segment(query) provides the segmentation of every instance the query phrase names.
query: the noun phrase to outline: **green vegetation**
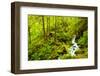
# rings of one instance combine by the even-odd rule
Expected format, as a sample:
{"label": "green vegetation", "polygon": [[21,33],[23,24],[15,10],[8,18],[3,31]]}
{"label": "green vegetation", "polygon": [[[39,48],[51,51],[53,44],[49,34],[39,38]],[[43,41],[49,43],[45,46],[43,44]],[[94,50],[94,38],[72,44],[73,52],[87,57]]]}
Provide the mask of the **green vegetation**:
{"label": "green vegetation", "polygon": [[[61,59],[72,59],[83,58],[87,58],[88,56],[88,28],[87,23],[88,25],[88,21],[87,17],[80,17],[58,16],[50,16],[34,15],[28,15],[28,60],[44,60]],[[79,47],[79,49],[75,51],[75,56],[73,56],[70,54],[70,50],[69,50],[72,45],[72,40],[74,35],[76,35],[76,37],[75,41]]]}

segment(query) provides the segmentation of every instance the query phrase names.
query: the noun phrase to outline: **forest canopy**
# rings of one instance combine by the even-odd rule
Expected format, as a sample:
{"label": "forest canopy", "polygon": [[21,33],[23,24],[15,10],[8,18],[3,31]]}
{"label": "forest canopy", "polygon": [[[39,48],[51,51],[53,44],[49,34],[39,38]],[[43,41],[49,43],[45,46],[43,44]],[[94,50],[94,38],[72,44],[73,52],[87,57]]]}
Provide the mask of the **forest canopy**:
{"label": "forest canopy", "polygon": [[[87,58],[88,56],[88,18],[86,17],[82,17],[66,16],[51,16],[37,15],[33,15],[29,14],[28,17],[28,60],[45,60],[62,59],[72,59],[83,58]],[[70,53],[72,52],[73,54]]]}

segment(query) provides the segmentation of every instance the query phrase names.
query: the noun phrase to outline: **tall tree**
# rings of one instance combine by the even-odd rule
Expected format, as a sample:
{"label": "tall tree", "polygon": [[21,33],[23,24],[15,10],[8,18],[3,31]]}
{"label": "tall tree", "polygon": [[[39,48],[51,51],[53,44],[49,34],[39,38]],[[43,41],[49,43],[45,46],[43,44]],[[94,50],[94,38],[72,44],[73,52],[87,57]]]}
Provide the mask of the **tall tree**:
{"label": "tall tree", "polygon": [[43,27],[44,39],[46,39],[45,28],[44,16],[42,16],[42,21]]}
{"label": "tall tree", "polygon": [[64,27],[64,17],[62,15],[62,24]]}
{"label": "tall tree", "polygon": [[49,20],[48,25],[49,23],[48,28],[50,34],[50,17],[49,15]]}
{"label": "tall tree", "polygon": [[45,38],[48,38],[49,32],[49,19],[47,15],[47,36],[46,34],[47,37]]}
{"label": "tall tree", "polygon": [[56,41],[56,37],[57,25],[57,21],[56,16],[54,16],[55,20],[55,43]]}
{"label": "tall tree", "polygon": [[30,45],[31,43],[31,32],[30,31],[31,27],[29,26],[28,25],[28,29],[29,41]]}

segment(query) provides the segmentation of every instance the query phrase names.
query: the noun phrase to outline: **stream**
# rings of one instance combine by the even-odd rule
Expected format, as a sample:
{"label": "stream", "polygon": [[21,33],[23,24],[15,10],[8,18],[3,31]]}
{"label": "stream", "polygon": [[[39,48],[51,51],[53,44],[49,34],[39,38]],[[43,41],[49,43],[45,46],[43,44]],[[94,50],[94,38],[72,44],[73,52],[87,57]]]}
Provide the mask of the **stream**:
{"label": "stream", "polygon": [[76,37],[76,36],[75,34],[72,40],[72,44],[74,44],[70,47],[69,51],[70,49],[70,52],[71,56],[75,56],[75,53],[77,49],[78,51],[79,47],[75,41]]}

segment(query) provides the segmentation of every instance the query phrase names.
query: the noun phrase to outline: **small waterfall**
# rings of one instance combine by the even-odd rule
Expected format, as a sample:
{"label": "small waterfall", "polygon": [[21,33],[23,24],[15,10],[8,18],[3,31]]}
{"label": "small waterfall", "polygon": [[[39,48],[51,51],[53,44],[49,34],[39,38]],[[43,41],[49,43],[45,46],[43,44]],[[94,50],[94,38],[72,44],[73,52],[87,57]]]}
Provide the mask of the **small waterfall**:
{"label": "small waterfall", "polygon": [[72,40],[72,44],[73,44],[70,48],[70,52],[71,56],[75,56],[75,51],[79,49],[79,47],[75,41],[76,37],[76,36],[75,34]]}

